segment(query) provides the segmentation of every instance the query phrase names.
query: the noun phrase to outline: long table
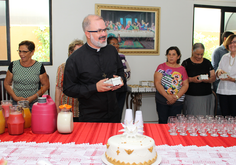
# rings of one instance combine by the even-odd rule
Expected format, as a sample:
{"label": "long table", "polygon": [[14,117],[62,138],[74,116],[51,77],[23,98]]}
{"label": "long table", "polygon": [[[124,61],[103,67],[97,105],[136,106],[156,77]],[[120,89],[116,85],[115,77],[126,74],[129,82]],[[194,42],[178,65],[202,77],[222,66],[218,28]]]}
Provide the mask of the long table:
{"label": "long table", "polygon": [[[24,134],[16,136],[9,135],[7,127],[4,133],[0,135],[0,141],[3,142],[11,141],[16,142],[21,142],[23,141],[28,142],[45,143],[43,142],[55,143],[59,142],[64,144],[67,143],[72,143],[79,144],[86,143],[93,144],[102,143],[103,145],[107,143],[108,138],[112,136],[117,134],[121,134],[123,132],[117,132],[123,128],[120,123],[74,123],[74,131],[70,134],[61,134],[57,131],[51,134],[36,134],[32,133],[31,128],[24,129]],[[236,138],[230,137],[213,137],[209,135],[206,137],[201,136],[193,137],[188,134],[187,136],[183,136],[179,135],[175,136],[169,135],[168,129],[169,129],[168,125],[164,124],[160,124],[144,123],[144,135],[152,137],[155,141],[156,145],[168,145],[172,146],[177,145],[189,146],[193,145],[200,146],[205,146],[207,145],[211,147],[221,146],[225,147],[236,146]]]}

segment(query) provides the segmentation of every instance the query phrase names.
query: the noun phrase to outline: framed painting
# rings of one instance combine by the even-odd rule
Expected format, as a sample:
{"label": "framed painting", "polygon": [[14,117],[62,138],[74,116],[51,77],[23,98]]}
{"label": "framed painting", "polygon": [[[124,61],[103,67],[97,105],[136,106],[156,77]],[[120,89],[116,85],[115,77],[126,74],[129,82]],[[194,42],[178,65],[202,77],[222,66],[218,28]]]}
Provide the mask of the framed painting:
{"label": "framed painting", "polygon": [[111,36],[117,37],[119,42],[120,48],[120,52],[129,55],[159,55],[160,17],[160,7],[137,6],[117,5],[99,4],[95,4],[95,14],[102,16],[105,22],[107,29],[108,37]]}

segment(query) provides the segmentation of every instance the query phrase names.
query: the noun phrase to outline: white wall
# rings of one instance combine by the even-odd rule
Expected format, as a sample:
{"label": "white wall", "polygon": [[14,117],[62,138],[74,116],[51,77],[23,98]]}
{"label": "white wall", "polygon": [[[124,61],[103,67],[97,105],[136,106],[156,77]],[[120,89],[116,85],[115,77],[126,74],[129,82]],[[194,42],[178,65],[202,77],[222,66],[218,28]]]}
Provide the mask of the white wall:
{"label": "white wall", "polygon": [[[53,61],[53,66],[46,66],[46,70],[50,77],[50,90],[52,98],[54,99],[55,89],[56,68],[67,59],[68,44],[73,40],[77,38],[86,41],[82,28],[82,19],[89,14],[94,14],[95,8],[95,3],[104,4],[128,5],[141,6],[152,6],[161,7],[160,32],[160,56],[149,56],[145,55],[141,56],[126,56],[127,59],[131,68],[131,78],[128,82],[128,84],[136,84],[142,80],[153,80],[153,75],[156,68],[159,64],[165,62],[165,52],[167,48],[174,45],[179,47],[182,53],[182,59],[181,61],[191,56],[193,13],[193,7],[194,3],[199,4],[203,4],[225,6],[236,6],[235,0],[210,0],[206,1],[194,0],[142,0],[121,0],[117,1],[103,0],[98,1],[96,0],[83,1],[77,0],[52,0],[52,29]],[[150,121],[154,121],[157,117],[155,110],[155,103],[153,97],[148,96],[147,98],[143,98],[143,104],[142,109],[146,111],[147,109],[151,111],[144,114],[149,116],[145,117]],[[0,70],[7,70],[7,67],[0,66]]]}

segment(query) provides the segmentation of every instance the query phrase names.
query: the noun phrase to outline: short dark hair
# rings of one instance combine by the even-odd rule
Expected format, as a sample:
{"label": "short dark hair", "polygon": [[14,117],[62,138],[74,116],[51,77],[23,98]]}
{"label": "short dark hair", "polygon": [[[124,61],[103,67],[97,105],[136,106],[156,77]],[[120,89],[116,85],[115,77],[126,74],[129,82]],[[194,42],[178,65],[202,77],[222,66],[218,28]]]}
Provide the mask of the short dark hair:
{"label": "short dark hair", "polygon": [[225,31],[224,33],[223,31],[221,38],[223,43],[225,36],[226,38],[230,35],[235,33],[229,31]]}
{"label": "short dark hair", "polygon": [[107,38],[107,44],[111,44],[110,43],[112,39],[116,39],[118,42],[118,38],[113,36],[111,36]]}
{"label": "short dark hair", "polygon": [[35,50],[35,46],[34,42],[26,40],[24,42],[23,40],[20,44],[19,42],[19,47],[23,45],[26,45],[29,51],[34,51]]}
{"label": "short dark hair", "polygon": [[224,44],[225,47],[228,51],[229,49],[229,45],[230,45],[232,41],[236,36],[235,34],[232,34],[228,36]]}
{"label": "short dark hair", "polygon": [[170,50],[175,50],[178,56],[180,56],[180,57],[177,61],[177,65],[178,63],[179,65],[181,58],[181,53],[178,47],[176,46],[173,46],[169,47],[166,51],[166,56],[167,56]]}

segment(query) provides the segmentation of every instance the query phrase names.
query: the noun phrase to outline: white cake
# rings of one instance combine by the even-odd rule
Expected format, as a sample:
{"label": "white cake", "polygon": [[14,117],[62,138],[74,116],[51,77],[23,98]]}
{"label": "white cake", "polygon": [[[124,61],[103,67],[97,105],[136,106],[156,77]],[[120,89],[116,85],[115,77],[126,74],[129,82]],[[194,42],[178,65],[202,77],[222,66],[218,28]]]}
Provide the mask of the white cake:
{"label": "white cake", "polygon": [[121,135],[116,135],[109,138],[107,144],[107,149],[105,153],[105,156],[108,162],[109,162],[116,165],[149,165],[155,162],[157,158],[157,153],[155,147],[155,143],[153,139],[147,136],[139,134],[137,128],[134,132],[136,133],[127,133],[127,128],[125,133]]}

